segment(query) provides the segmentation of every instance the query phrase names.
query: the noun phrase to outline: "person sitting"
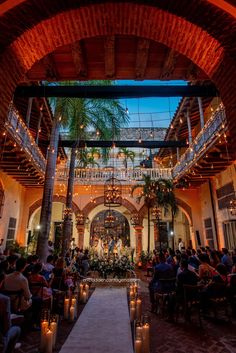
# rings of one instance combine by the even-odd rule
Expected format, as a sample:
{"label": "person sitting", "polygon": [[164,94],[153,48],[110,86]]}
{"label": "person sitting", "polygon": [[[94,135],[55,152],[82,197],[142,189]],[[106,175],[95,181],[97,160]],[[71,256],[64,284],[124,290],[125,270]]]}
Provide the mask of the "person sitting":
{"label": "person sitting", "polygon": [[52,272],[54,268],[53,262],[54,258],[53,255],[49,255],[47,258],[46,264],[43,265],[41,273],[45,278],[48,282],[50,280]]}
{"label": "person sitting", "polygon": [[212,278],[215,273],[215,269],[209,264],[210,262],[209,256],[205,253],[202,253],[198,256],[200,261],[199,270],[199,278],[204,281],[208,281]]}
{"label": "person sitting", "polygon": [[188,269],[188,260],[186,259],[182,259],[180,263],[180,267],[182,271],[178,274],[176,284],[176,292],[177,300],[182,299],[184,296],[184,285],[197,285],[198,279],[198,277],[196,273]]}
{"label": "person sitting", "polygon": [[223,256],[221,259],[222,264],[224,264],[227,268],[228,273],[232,273],[231,272],[233,266],[233,262],[232,258],[229,253],[228,250],[229,249],[223,248],[222,251],[224,255]]}
{"label": "person sitting", "polygon": [[81,265],[83,270],[82,273],[83,276],[86,276],[89,269],[89,252],[87,248],[84,252],[84,254],[81,260]]}
{"label": "person sitting", "polygon": [[39,259],[40,258],[36,255],[30,255],[27,259],[27,264],[28,264],[25,269],[23,273],[23,274],[27,279],[31,274],[35,265],[36,264],[38,263]]}
{"label": "person sitting", "polygon": [[[16,267],[14,272],[5,276],[4,282],[3,285],[4,290],[9,291],[18,291],[22,290],[22,296],[20,306],[20,311],[24,311],[28,309],[31,305],[32,303],[30,290],[29,289],[28,280],[24,277],[23,273],[25,269],[26,265],[26,260],[23,258],[21,258],[16,261]],[[14,311],[15,310],[17,310],[18,303],[15,303]]]}
{"label": "person sitting", "polygon": [[[28,279],[31,290],[32,295],[36,297],[40,297],[44,300],[50,299],[52,296],[52,291],[50,287],[52,279],[51,280],[49,283],[46,280],[44,276],[40,274],[40,273],[42,269],[42,264],[40,263],[36,263],[38,264],[35,264],[31,275],[29,277],[29,279]],[[34,288],[34,285],[38,285],[36,286]],[[42,286],[37,286],[40,285]]]}
{"label": "person sitting", "polygon": [[[153,277],[149,284],[149,291],[152,308],[151,310],[153,311],[155,302],[154,296],[155,292],[168,292],[174,289],[173,286],[174,281],[173,283],[168,281],[170,279],[174,278],[174,272],[172,266],[166,263],[166,259],[164,254],[162,252],[159,256],[159,260],[160,262],[159,264],[155,266],[154,271]],[[165,282],[164,280],[168,280]]]}
{"label": "person sitting", "polygon": [[18,260],[18,256],[13,254],[14,255],[9,255],[7,258],[7,260],[9,264],[9,265],[8,269],[6,273],[9,274],[14,272],[16,267],[16,261]]}
{"label": "person sitting", "polygon": [[[0,293],[0,351],[3,353],[12,353],[14,350],[17,341],[18,341],[21,331],[20,327],[16,326],[11,326],[11,317],[10,302],[10,298]],[[0,279],[0,288],[3,281],[4,277],[2,276]]]}
{"label": "person sitting", "polygon": [[57,261],[53,270],[53,275],[54,275],[51,286],[53,290],[54,289],[64,291],[73,286],[73,282],[71,278],[68,275],[66,269],[66,264],[64,259],[63,258],[59,258]]}

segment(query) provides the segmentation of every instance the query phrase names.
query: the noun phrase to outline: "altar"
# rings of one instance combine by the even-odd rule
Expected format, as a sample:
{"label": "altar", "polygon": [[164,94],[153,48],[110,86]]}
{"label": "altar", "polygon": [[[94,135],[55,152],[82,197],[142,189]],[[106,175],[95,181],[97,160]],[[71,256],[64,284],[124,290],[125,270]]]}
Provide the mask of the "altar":
{"label": "altar", "polygon": [[59,353],[75,353],[79,352],[84,353],[134,353],[133,347],[129,313],[127,298],[127,287],[122,285],[123,286],[113,286],[97,287],[94,291],[64,344]]}

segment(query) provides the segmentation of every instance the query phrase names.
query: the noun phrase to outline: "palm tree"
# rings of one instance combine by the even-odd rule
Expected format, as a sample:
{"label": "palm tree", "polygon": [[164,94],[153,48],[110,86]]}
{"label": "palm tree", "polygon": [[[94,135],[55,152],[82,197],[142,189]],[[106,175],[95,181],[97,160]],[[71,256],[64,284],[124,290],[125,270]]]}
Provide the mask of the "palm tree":
{"label": "palm tree", "polygon": [[52,127],[50,139],[50,144],[48,148],[46,169],[45,173],[45,177],[43,195],[40,218],[40,227],[38,236],[37,247],[36,252],[41,260],[45,262],[48,254],[48,240],[50,229],[52,207],[53,193],[55,174],[57,157],[60,125],[65,126],[69,118],[68,112],[69,114],[68,108],[70,104],[70,100],[66,98],[62,98],[58,99],[51,99],[50,101],[54,114]]}
{"label": "palm tree", "polygon": [[161,179],[157,180],[152,180],[149,175],[143,175],[143,184],[137,184],[133,186],[131,194],[133,195],[136,189],[141,189],[141,193],[138,194],[137,201],[139,202],[143,199],[148,211],[148,253],[150,250],[150,209],[155,205],[162,207],[167,211],[171,206],[172,222],[172,231],[174,226],[174,216],[177,212],[177,208],[176,201],[173,189],[174,188],[172,180]]}
{"label": "palm tree", "polygon": [[129,158],[133,164],[134,163],[135,153],[135,152],[130,150],[126,148],[120,148],[118,153],[118,157],[123,158],[123,163],[126,170],[127,170],[128,162]]}
{"label": "palm tree", "polygon": [[[113,139],[119,136],[120,128],[129,122],[127,114],[120,104],[120,103],[114,100],[88,99],[75,99],[71,101],[69,109],[70,117],[68,124],[69,128],[69,134],[71,138],[76,140],[77,144],[72,148],[67,192],[66,209],[71,211],[72,207],[72,203],[74,179],[74,171],[76,159],[76,148],[78,144],[78,141],[84,139],[89,136],[90,129],[95,129],[99,138],[104,140]],[[94,154],[99,151],[96,149],[82,149],[78,155],[78,165],[85,168],[89,166],[92,167],[99,164],[95,160]],[[72,225],[71,220],[71,212],[65,214],[63,225],[63,244],[62,251],[64,254],[68,247],[71,236]],[[89,84],[103,85],[106,84],[112,84],[112,81],[90,81]]]}

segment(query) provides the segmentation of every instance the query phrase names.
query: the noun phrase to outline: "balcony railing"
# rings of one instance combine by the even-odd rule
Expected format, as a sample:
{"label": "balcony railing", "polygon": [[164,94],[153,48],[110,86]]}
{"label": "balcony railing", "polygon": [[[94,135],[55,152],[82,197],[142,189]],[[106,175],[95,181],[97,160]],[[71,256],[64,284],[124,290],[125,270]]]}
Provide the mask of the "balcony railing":
{"label": "balcony railing", "polygon": [[44,174],[46,166],[46,161],[42,153],[26,125],[20,117],[18,112],[16,108],[11,104],[9,107],[7,118],[5,122],[5,126],[7,131],[13,140],[20,146],[22,151],[24,151],[29,159],[42,174]]}
{"label": "balcony railing", "polygon": [[[153,180],[157,180],[161,178],[164,179],[172,179],[172,173],[170,168],[166,168],[144,169],[140,168],[128,169],[117,169],[96,168],[92,169],[75,169],[75,184],[103,184],[108,178],[114,177],[120,180],[124,184],[135,182],[139,182],[142,181],[142,175],[149,175]],[[57,171],[57,181],[63,181],[67,180],[68,176],[68,170],[69,169],[65,168]]]}
{"label": "balcony railing", "polygon": [[196,137],[194,141],[185,152],[177,163],[173,169],[173,177],[178,177],[183,173],[190,167],[192,163],[196,162],[202,155],[206,151],[207,147],[211,145],[215,140],[219,138],[220,134],[225,131],[226,119],[225,110],[222,104],[212,115],[203,128]]}

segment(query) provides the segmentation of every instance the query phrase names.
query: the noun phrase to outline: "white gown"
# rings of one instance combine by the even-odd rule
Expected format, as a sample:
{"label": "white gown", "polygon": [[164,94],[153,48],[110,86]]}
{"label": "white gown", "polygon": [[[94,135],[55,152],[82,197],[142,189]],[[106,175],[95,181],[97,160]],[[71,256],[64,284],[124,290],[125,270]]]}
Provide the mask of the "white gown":
{"label": "white gown", "polygon": [[117,252],[119,259],[121,256],[122,244],[122,240],[120,239],[119,238],[116,244]]}
{"label": "white gown", "polygon": [[100,238],[98,241],[97,248],[98,257],[101,258],[102,258],[104,254],[104,249],[103,242]]}

